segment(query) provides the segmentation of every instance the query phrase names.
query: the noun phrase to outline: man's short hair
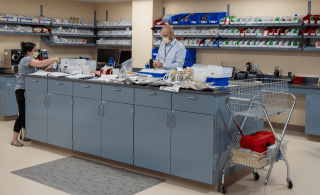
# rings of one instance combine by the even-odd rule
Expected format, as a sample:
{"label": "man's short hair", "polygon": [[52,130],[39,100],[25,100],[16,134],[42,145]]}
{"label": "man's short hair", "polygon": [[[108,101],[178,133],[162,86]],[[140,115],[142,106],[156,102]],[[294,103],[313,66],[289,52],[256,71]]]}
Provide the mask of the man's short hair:
{"label": "man's short hair", "polygon": [[170,34],[173,33],[174,33],[174,29],[173,29],[172,25],[166,25],[162,28],[165,29],[163,28],[168,28]]}

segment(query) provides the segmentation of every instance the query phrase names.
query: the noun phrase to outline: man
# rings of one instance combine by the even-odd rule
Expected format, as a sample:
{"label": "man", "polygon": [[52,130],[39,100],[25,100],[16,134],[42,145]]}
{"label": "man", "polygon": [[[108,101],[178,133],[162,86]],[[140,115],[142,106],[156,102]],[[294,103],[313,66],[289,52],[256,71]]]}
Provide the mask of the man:
{"label": "man", "polygon": [[153,65],[155,68],[176,69],[180,66],[182,68],[184,63],[186,54],[186,50],[184,46],[174,38],[174,31],[172,26],[171,25],[167,25],[163,27],[161,34],[163,41],[159,49],[158,54]]}

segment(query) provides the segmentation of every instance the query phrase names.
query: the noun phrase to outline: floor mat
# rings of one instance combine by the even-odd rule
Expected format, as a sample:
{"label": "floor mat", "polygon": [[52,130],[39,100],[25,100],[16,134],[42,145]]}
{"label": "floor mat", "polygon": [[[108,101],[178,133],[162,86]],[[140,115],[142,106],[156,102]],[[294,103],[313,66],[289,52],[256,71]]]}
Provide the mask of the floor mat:
{"label": "floor mat", "polygon": [[102,164],[76,157],[68,157],[65,158],[42,164],[11,172],[12,173],[62,191],[70,194],[77,195],[132,195],[163,182],[164,180],[128,171]]}

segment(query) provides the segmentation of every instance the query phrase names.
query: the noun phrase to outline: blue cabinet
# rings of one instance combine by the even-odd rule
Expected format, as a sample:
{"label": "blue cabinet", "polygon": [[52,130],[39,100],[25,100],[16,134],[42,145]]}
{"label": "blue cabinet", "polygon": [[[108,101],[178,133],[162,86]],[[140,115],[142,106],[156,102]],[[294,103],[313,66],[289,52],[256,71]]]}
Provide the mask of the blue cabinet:
{"label": "blue cabinet", "polygon": [[5,116],[9,116],[18,115],[18,106],[16,100],[15,93],[15,89],[16,77],[12,76],[13,77],[6,77],[0,78],[0,115]]}
{"label": "blue cabinet", "polygon": [[26,122],[26,137],[30,138],[30,139],[38,141],[47,143],[48,142],[47,121],[47,93],[31,91],[26,90],[26,94],[25,101],[26,107],[25,111],[26,117],[25,116]]}
{"label": "blue cabinet", "polygon": [[[102,157],[113,160],[133,165],[132,155],[133,153],[133,105],[120,103],[108,102],[103,101],[101,109],[102,121]],[[133,100],[133,93],[132,98]]]}
{"label": "blue cabinet", "polygon": [[170,174],[170,141],[171,131],[170,122],[171,110],[165,109],[154,108],[141,106],[135,106],[134,127],[134,154],[135,156],[134,165],[137,166],[157,171],[165,173]]}
{"label": "blue cabinet", "polygon": [[70,149],[72,149],[72,101],[72,97],[70,96],[57,95],[53,94],[48,94],[48,105],[47,103],[48,111],[48,143],[54,145]]}
{"label": "blue cabinet", "polygon": [[178,111],[174,111],[172,114],[173,122],[171,142],[171,174],[181,177],[209,184],[213,184],[212,176],[214,165],[214,121],[214,115],[208,115],[185,112]]}
{"label": "blue cabinet", "polygon": [[101,100],[97,100],[89,99],[74,97],[73,114],[73,141],[74,143],[73,148],[74,150],[94,155],[101,156],[101,108]]}
{"label": "blue cabinet", "polygon": [[320,92],[320,90],[308,90],[308,92],[306,96],[306,112],[305,129],[305,134],[318,135],[319,137],[320,133],[320,94],[317,92]]}

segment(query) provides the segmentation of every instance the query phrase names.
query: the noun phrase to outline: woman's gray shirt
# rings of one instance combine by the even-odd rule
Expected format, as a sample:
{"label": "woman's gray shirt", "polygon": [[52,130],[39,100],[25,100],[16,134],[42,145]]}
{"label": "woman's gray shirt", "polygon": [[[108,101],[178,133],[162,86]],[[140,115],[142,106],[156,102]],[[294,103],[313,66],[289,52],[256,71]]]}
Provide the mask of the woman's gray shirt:
{"label": "woman's gray shirt", "polygon": [[20,62],[18,66],[18,76],[16,84],[15,90],[21,89],[25,89],[25,75],[29,74],[34,73],[37,71],[36,67],[29,66],[30,61],[34,58],[28,56],[27,57],[23,57]]}

